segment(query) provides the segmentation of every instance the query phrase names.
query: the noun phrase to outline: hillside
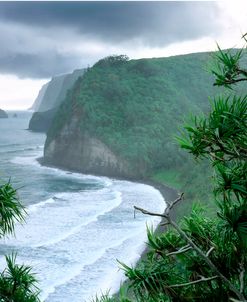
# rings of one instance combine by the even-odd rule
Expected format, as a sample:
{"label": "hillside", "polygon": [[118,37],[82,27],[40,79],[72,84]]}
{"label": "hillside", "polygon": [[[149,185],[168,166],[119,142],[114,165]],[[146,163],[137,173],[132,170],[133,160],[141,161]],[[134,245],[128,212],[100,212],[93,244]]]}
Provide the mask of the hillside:
{"label": "hillside", "polygon": [[[188,181],[193,173],[192,163],[188,161],[188,156],[181,152],[173,139],[186,116],[190,113],[196,114],[207,111],[209,106],[208,97],[214,95],[213,80],[210,74],[204,71],[210,58],[210,53],[194,54],[164,58],[133,60],[128,61],[124,56],[112,57],[101,60],[86,72],[82,80],[78,80],[73,89],[67,96],[65,101],[60,107],[49,131],[45,146],[44,161],[48,164],[52,164],[81,172],[136,179],[151,177],[161,181],[170,177],[169,171],[177,171],[184,176],[189,170]],[[180,188],[182,181],[176,180]],[[205,164],[205,177],[207,177],[207,169]],[[197,178],[196,170],[193,177]],[[184,185],[187,179],[182,179]]]}

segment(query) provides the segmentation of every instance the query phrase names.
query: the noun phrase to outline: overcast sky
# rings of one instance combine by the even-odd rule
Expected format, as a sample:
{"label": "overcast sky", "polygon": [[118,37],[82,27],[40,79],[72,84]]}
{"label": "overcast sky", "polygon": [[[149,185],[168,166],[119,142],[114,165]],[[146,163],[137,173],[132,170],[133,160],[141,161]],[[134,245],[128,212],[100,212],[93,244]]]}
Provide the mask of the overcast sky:
{"label": "overcast sky", "polygon": [[247,1],[236,1],[212,2],[189,2],[185,1],[179,2],[42,2],[0,2],[0,108],[7,109],[25,109],[30,107],[42,85],[55,75],[70,72],[75,69],[90,66],[101,58],[113,54],[127,54],[130,58],[159,57],[202,51],[216,50],[216,41],[224,48],[243,45],[239,44],[241,35],[247,31]]}

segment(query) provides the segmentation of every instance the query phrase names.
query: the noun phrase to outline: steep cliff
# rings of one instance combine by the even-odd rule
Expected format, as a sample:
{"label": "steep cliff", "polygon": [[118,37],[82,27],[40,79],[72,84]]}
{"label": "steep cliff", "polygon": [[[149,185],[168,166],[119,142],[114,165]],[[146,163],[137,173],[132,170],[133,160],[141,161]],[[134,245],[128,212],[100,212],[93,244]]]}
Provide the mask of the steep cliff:
{"label": "steep cliff", "polygon": [[58,107],[65,98],[67,93],[69,89],[71,89],[77,79],[84,74],[85,70],[83,69],[78,69],[69,74],[53,77],[50,82],[43,85],[31,109],[36,110],[32,117],[29,123],[29,129],[33,131],[46,132],[48,130],[56,111]]}
{"label": "steep cliff", "polygon": [[173,138],[184,118],[189,112],[198,113],[208,110],[208,97],[214,94],[211,76],[204,71],[205,67],[209,59],[209,53],[201,53],[188,55],[165,58],[133,60],[128,61],[125,56],[113,56],[101,60],[86,72],[82,80],[78,80],[58,110],[49,130],[45,146],[44,159],[46,163],[84,172],[112,176],[133,178],[146,176],[159,170],[182,165],[186,158],[178,149]]}
{"label": "steep cliff", "polygon": [[0,118],[8,118],[8,115],[4,110],[0,109]]}
{"label": "steep cliff", "polygon": [[50,127],[51,124],[57,110],[57,108],[54,108],[47,111],[41,112],[34,112],[29,123],[29,130],[31,130],[37,132],[44,132],[46,133]]}
{"label": "steep cliff", "polygon": [[82,131],[77,127],[78,121],[75,117],[61,129],[59,136],[55,139],[50,141],[50,143],[46,146],[44,154],[46,164],[58,165],[67,169],[78,171],[89,174],[97,174],[106,175],[114,177],[120,176],[125,177],[136,177],[137,175],[130,168],[127,162],[117,157],[103,142],[96,138],[91,137],[86,131]]}
{"label": "steep cliff", "polygon": [[83,76],[85,69],[77,69],[72,72],[73,73],[66,74],[66,75],[63,80],[62,86],[61,88],[54,104],[54,108],[56,105],[56,107],[60,105],[62,99],[63,100],[64,100],[69,89],[71,89],[75,82],[79,77]]}
{"label": "steep cliff", "polygon": [[34,110],[35,112],[38,111],[42,101],[46,92],[46,90],[49,84],[49,82],[45,84],[41,87],[41,88],[33,104],[29,110]]}
{"label": "steep cliff", "polygon": [[77,69],[71,73],[53,77],[49,82],[42,86],[41,90],[40,90],[38,95],[31,108],[37,112],[42,112],[47,111],[54,108],[55,107],[59,106],[60,104],[66,96],[67,91],[70,89],[78,78],[78,77],[83,75],[85,71],[85,69]]}
{"label": "steep cliff", "polygon": [[63,86],[64,79],[66,78],[66,75],[60,75],[62,76],[57,76],[52,78],[48,85],[46,89],[43,97],[37,111],[40,112],[48,111],[49,110],[55,107],[58,102],[58,97]]}

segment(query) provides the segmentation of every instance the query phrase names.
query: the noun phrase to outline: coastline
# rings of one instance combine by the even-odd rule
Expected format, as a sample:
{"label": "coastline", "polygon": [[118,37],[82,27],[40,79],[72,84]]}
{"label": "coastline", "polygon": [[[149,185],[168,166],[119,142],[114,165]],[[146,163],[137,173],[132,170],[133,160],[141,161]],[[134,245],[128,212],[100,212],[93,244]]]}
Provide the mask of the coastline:
{"label": "coastline", "polygon": [[[175,189],[166,185],[152,180],[148,178],[138,178],[118,177],[113,177],[105,175],[99,174],[92,174],[96,176],[107,177],[113,179],[127,181],[143,184],[145,184],[153,187],[159,191],[165,201],[172,201],[176,199],[179,195],[179,192]],[[69,172],[73,172],[81,174],[85,174],[81,171],[76,169],[67,169],[66,167],[57,165],[47,164],[44,159],[44,157],[36,158],[40,165],[49,167],[54,168],[58,168],[65,171]],[[174,207],[171,211],[171,217],[176,220],[176,207]]]}
{"label": "coastline", "polygon": [[[133,182],[147,185],[151,186],[159,191],[163,198],[165,202],[167,201],[169,202],[174,200],[179,196],[179,192],[177,190],[166,185],[152,180],[147,178],[139,179],[127,178],[119,177],[115,177],[111,179],[114,179],[126,181],[129,181]],[[56,166],[57,165],[46,164],[43,157],[37,159],[38,162],[43,166],[57,168],[70,172],[74,172],[84,174],[80,171],[76,170],[69,170],[64,167]],[[145,247],[143,251],[141,252],[139,260],[136,263],[136,265],[145,258],[149,250],[149,248],[146,244]],[[161,225],[164,221],[165,220],[161,220],[161,221],[156,228],[155,230],[155,234],[163,232],[166,230],[166,226],[161,226]],[[126,284],[128,284],[128,280],[124,280],[123,284],[119,284],[119,290],[112,294],[116,297],[119,295],[120,288]],[[177,216],[176,206],[171,210],[170,214],[173,219],[176,220]],[[109,177],[106,175],[95,174],[95,176],[98,176]]]}

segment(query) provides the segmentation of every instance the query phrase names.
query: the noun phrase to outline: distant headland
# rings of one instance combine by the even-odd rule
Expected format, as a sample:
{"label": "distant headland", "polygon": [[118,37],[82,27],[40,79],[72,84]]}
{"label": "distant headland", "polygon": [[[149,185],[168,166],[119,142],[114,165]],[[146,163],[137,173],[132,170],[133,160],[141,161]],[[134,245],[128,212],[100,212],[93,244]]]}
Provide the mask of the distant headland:
{"label": "distant headland", "polygon": [[8,118],[8,115],[4,110],[0,109],[0,118]]}

